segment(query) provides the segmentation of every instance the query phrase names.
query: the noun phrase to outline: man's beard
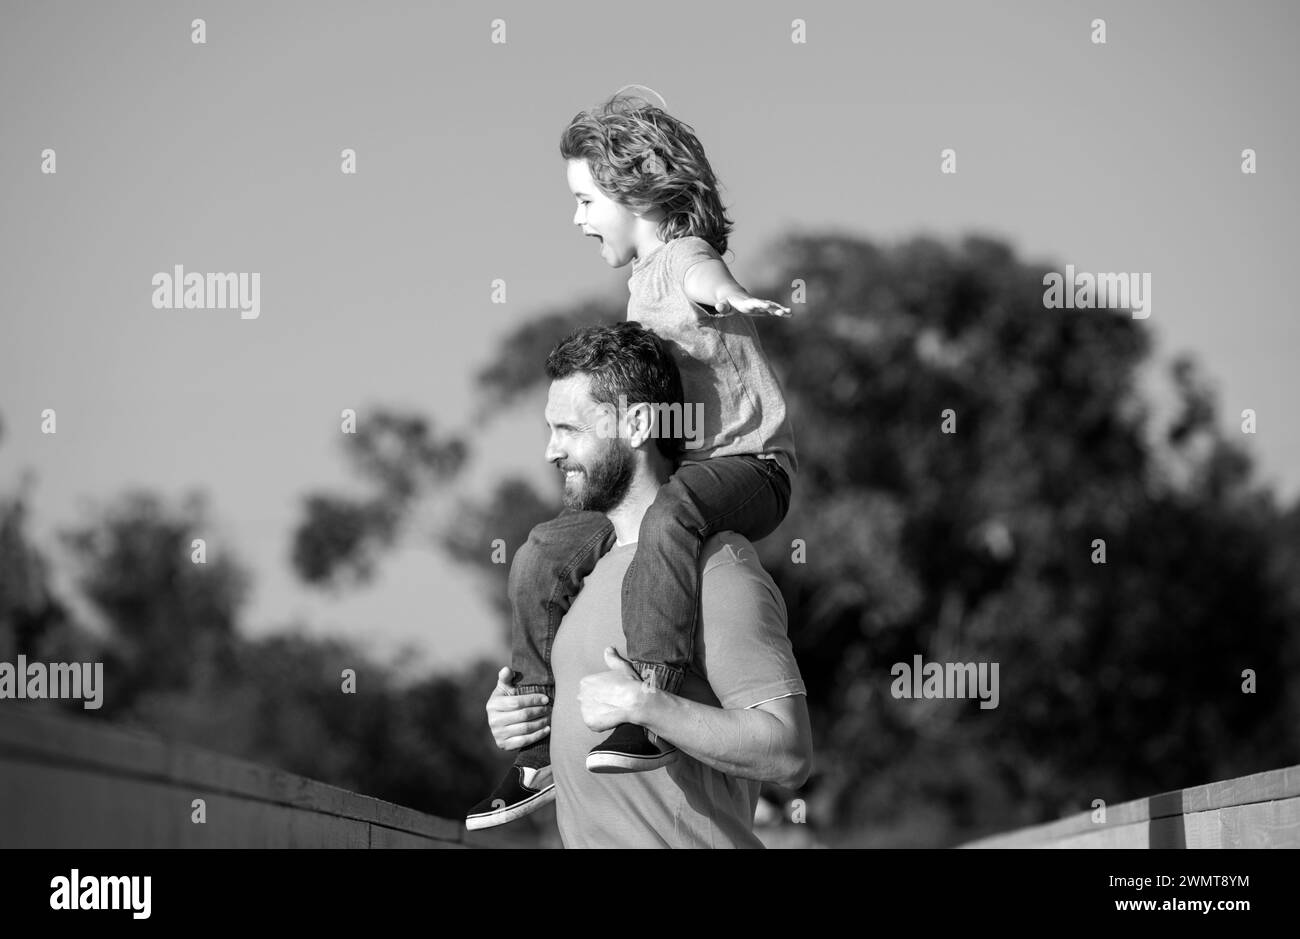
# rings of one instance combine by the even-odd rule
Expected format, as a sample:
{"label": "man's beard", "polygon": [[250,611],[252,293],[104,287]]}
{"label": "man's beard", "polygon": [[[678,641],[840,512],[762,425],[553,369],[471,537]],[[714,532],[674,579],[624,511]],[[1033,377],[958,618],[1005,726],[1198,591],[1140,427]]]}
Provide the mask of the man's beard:
{"label": "man's beard", "polygon": [[564,485],[563,500],[564,507],[577,511],[607,512],[621,503],[628,491],[633,477],[634,461],[631,449],[620,440],[613,440],[597,460],[589,465],[580,467],[570,464],[561,464],[560,469],[579,469],[583,477],[577,492],[571,492],[568,483]]}

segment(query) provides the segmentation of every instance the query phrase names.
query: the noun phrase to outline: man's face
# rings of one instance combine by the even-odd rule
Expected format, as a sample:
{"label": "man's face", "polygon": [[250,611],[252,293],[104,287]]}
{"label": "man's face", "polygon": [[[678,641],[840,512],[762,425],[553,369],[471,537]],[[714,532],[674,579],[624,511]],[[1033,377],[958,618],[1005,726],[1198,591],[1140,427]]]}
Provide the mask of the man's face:
{"label": "man's face", "polygon": [[633,477],[634,461],[632,449],[626,440],[616,436],[613,408],[596,404],[589,395],[590,376],[579,373],[551,382],[545,414],[550,433],[545,458],[556,465],[564,479],[563,503],[569,509],[607,512],[622,502]]}
{"label": "man's face", "polygon": [[571,159],[567,161],[568,185],[578,204],[572,221],[587,236],[600,238],[600,255],[606,263],[615,268],[624,266],[636,257],[635,233],[638,216],[629,208],[615,201],[599,189],[594,181],[585,159]]}

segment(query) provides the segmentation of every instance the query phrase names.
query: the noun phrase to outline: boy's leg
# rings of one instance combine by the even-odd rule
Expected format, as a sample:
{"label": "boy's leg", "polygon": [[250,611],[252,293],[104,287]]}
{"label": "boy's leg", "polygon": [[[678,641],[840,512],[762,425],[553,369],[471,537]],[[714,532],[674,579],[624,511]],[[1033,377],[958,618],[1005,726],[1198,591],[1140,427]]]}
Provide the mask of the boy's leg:
{"label": "boy's leg", "polygon": [[527,540],[516,553],[510,569],[508,590],[512,619],[512,668],[515,673],[515,693],[554,695],[554,680],[550,664],[551,649],[562,618],[567,612],[583,581],[614,542],[613,526],[606,516],[599,512],[566,510],[558,516],[533,528]]}
{"label": "boy's leg", "polygon": [[[612,523],[601,513],[565,510],[556,518],[536,526],[515,555],[510,571],[508,589],[512,615],[512,664],[515,694],[543,693],[554,701],[554,680],[550,664],[551,651],[559,625],[586,577],[615,540]],[[493,792],[467,812],[466,825],[471,831],[502,824],[529,814],[554,800],[554,785],[550,770],[549,736],[516,752],[514,763]]]}
{"label": "boy's leg", "polygon": [[[717,532],[733,530],[756,542],[776,530],[789,508],[790,482],[777,461],[748,456],[731,456],[685,462],[662,488],[641,523],[637,549],[624,578],[622,601],[622,619],[629,659],[646,680],[659,689],[677,693],[692,655],[700,601],[700,551],[704,541]],[[658,742],[633,725],[621,725],[588,757],[588,768],[594,771],[622,772],[652,769],[671,760],[671,748],[652,746]]]}

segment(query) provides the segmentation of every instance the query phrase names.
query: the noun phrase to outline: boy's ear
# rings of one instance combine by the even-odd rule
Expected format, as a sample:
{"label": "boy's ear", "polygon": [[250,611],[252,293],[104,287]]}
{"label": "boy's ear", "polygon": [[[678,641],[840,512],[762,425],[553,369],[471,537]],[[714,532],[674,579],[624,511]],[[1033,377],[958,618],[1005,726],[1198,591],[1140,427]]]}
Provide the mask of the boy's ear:
{"label": "boy's ear", "polygon": [[640,218],[650,222],[658,222],[666,215],[658,205],[646,204],[633,208],[633,214]]}

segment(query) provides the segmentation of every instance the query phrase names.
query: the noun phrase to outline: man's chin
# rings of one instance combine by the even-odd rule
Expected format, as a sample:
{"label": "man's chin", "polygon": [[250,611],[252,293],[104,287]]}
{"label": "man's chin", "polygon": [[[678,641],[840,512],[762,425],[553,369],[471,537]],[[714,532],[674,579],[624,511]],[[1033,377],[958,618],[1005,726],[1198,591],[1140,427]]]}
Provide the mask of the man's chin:
{"label": "man's chin", "polygon": [[605,512],[609,506],[602,502],[590,498],[588,493],[585,489],[572,493],[566,488],[562,496],[562,503],[564,507],[572,511],[586,511]]}
{"label": "man's chin", "polygon": [[585,494],[583,488],[575,488],[566,482],[563,487],[562,494],[562,503],[565,508],[575,511],[582,511],[586,509],[585,502]]}

